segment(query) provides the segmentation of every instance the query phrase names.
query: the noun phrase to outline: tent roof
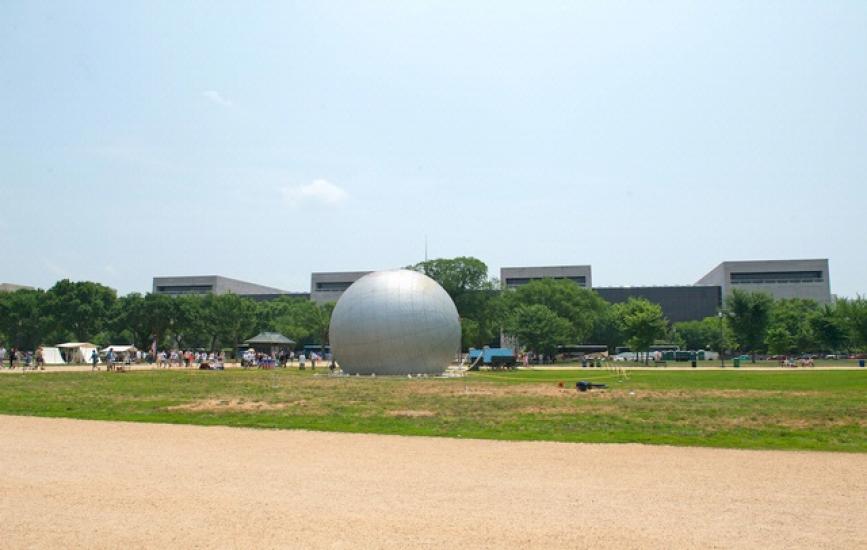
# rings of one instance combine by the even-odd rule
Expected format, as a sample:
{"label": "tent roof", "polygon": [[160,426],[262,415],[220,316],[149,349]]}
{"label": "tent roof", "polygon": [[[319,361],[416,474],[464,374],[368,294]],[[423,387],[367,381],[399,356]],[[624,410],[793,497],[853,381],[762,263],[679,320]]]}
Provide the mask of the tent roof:
{"label": "tent roof", "polygon": [[108,350],[112,350],[116,352],[138,351],[136,347],[132,345],[111,345],[101,350],[103,352],[107,352]]}
{"label": "tent roof", "polygon": [[294,344],[294,341],[281,334],[273,332],[262,332],[254,337],[245,341],[245,344],[274,344],[283,345]]}
{"label": "tent roof", "polygon": [[55,347],[62,348],[77,348],[86,347],[95,348],[96,346],[91,343],[72,342],[68,343],[59,344]]}

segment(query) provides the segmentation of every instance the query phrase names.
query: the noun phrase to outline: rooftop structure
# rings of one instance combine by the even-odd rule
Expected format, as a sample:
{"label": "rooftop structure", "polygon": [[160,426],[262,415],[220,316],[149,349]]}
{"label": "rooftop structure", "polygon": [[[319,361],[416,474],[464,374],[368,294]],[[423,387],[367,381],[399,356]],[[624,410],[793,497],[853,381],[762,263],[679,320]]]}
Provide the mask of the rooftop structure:
{"label": "rooftop structure", "polygon": [[153,293],[175,296],[182,295],[225,294],[229,293],[261,300],[270,299],[285,295],[303,297],[308,297],[307,293],[291,293],[287,291],[220,276],[212,275],[208,276],[153,277]]}
{"label": "rooftop structure", "polygon": [[829,266],[828,259],[801,259],[791,260],[724,261],[697,282],[696,285],[712,285],[721,287],[723,299],[731,294],[732,290],[736,288],[753,292],[764,292],[770,294],[775,298],[802,298],[811,299],[821,303],[830,303],[832,299],[829,280]]}
{"label": "rooftop structure", "polygon": [[570,280],[586,288],[592,287],[591,265],[576,265],[571,266],[524,267],[505,267],[500,269],[500,280],[504,289],[513,289],[535,280],[550,278]]}
{"label": "rooftop structure", "polygon": [[28,286],[9,283],[0,283],[0,292],[12,292],[24,289],[29,290],[33,290],[33,287]]}
{"label": "rooftop structure", "polygon": [[351,272],[315,272],[311,274],[310,298],[317,303],[336,302],[349,287],[353,283],[362,277],[372,272],[370,271],[353,271]]}

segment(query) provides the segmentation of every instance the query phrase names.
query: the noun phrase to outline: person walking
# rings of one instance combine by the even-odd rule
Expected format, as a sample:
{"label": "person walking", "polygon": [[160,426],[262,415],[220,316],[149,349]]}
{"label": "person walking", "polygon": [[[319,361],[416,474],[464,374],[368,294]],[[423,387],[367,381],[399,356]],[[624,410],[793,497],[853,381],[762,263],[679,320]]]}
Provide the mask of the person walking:
{"label": "person walking", "polygon": [[97,364],[98,366],[99,357],[97,352],[95,348],[92,352],[90,359],[92,363],[92,371],[94,371],[98,370]]}

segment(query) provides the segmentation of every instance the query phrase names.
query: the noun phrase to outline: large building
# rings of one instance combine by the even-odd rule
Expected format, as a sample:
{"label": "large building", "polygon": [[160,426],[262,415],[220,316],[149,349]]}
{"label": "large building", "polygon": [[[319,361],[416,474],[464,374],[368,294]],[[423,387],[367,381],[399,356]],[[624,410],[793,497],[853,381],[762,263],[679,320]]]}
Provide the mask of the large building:
{"label": "large building", "polygon": [[768,293],[777,298],[807,298],[823,303],[831,303],[828,263],[827,259],[801,260],[729,261],[723,262],[694,285],[664,286],[608,287],[592,286],[592,268],[588,265],[545,267],[516,267],[502,268],[500,272],[502,288],[507,289],[517,288],[534,280],[549,278],[572,280],[583,287],[592,289],[608,302],[615,303],[626,302],[630,297],[643,298],[660,305],[666,317],[672,322],[696,320],[715,315],[734,288]]}
{"label": "large building", "polygon": [[[660,305],[666,317],[672,322],[696,320],[715,315],[734,288],[768,293],[777,298],[807,298],[823,303],[831,303],[828,259],[809,259],[802,260],[725,261],[693,285],[616,287],[593,286],[591,265],[504,267],[499,271],[502,289],[515,289],[532,281],[547,278],[569,280],[585,288],[592,289],[610,303],[626,302],[630,297],[643,298]],[[179,295],[188,294],[229,293],[265,300],[287,295],[311,299],[317,303],[336,302],[353,283],[372,271],[350,271],[346,272],[315,272],[311,274],[310,292],[291,292],[219,276],[177,277],[156,277],[153,281],[153,292],[158,294]]]}
{"label": "large building", "polygon": [[739,289],[755,292],[765,292],[777,298],[808,298],[826,304],[832,301],[829,279],[829,265],[827,259],[805,259],[795,260],[724,261],[696,283],[698,285],[712,285],[721,288],[723,299],[731,294],[732,290]]}
{"label": "large building", "polygon": [[220,276],[212,275],[208,276],[153,277],[153,293],[174,296],[196,294],[225,294],[230,293],[259,300],[266,300],[288,295],[305,298],[310,296],[306,293],[294,293],[274,288],[238,280]]}
{"label": "large building", "polygon": [[352,272],[315,272],[311,274],[310,298],[317,303],[336,302],[347,288],[353,283],[365,275],[371,273],[371,271],[354,271]]}
{"label": "large building", "polygon": [[619,303],[624,302],[631,298],[644,298],[651,302],[659,304],[666,318],[672,323],[677,322],[701,319],[705,317],[716,315],[721,303],[721,292],[719,287],[713,286],[694,286],[686,285],[679,286],[612,287],[597,287],[593,289],[604,299],[610,303]]}

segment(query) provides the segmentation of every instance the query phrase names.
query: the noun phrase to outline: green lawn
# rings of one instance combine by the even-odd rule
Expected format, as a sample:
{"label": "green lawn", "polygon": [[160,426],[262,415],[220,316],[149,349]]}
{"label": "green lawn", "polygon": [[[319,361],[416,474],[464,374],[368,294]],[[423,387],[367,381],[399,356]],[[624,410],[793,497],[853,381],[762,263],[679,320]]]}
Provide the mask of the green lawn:
{"label": "green lawn", "polygon": [[[144,371],[125,373],[6,374],[0,377],[0,413],[73,418],[321,430],[500,439],[641,443],[770,449],[792,449],[867,452],[867,370],[837,371],[795,370],[761,371],[739,370],[633,371],[625,378],[603,368],[572,371],[476,372],[464,379],[333,378],[295,370],[259,371]],[[609,384],[609,390],[577,393],[573,386],[580,379]]]}

